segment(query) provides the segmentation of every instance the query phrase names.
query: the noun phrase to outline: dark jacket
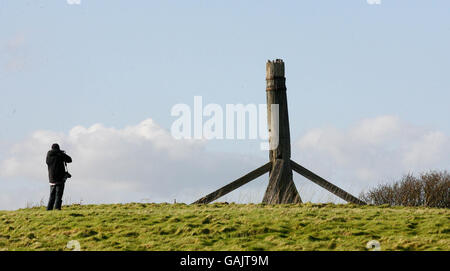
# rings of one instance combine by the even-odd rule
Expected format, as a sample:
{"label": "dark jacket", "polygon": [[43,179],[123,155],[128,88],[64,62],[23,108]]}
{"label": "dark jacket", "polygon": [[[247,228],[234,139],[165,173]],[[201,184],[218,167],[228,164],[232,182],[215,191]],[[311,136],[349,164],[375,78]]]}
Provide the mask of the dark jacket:
{"label": "dark jacket", "polygon": [[72,158],[64,153],[63,151],[57,150],[51,150],[47,153],[46,162],[48,166],[49,180],[50,183],[62,183],[64,182],[65,170],[64,162],[68,163],[72,163]]}

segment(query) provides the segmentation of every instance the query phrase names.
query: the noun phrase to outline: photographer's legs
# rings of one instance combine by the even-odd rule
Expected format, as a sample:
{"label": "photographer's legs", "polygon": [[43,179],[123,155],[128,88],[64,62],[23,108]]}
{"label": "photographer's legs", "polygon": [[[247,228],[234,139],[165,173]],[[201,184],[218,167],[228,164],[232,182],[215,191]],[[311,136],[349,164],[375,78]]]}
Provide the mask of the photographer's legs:
{"label": "photographer's legs", "polygon": [[57,210],[61,210],[62,203],[62,199],[65,185],[63,182],[62,184],[58,184],[55,189],[56,191],[56,198],[54,208]]}
{"label": "photographer's legs", "polygon": [[50,194],[48,203],[47,208],[47,210],[53,210],[53,209],[55,202],[56,191],[55,186],[57,185],[51,185],[50,188]]}

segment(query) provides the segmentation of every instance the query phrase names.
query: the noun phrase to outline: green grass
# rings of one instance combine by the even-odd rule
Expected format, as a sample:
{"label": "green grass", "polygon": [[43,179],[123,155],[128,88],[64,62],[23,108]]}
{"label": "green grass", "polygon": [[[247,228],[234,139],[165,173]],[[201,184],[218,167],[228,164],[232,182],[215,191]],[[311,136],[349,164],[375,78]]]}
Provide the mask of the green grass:
{"label": "green grass", "polygon": [[96,205],[78,205],[64,206],[62,211],[46,212],[43,207],[0,212],[0,250],[67,250],[66,245],[71,240],[79,240],[82,250],[294,250],[366,250],[366,243],[374,239],[380,242],[382,250],[450,250],[450,209],[445,209],[342,205],[326,204],[305,204],[299,205],[225,204],[219,203],[207,205],[161,204],[149,204],[133,203],[131,204]]}

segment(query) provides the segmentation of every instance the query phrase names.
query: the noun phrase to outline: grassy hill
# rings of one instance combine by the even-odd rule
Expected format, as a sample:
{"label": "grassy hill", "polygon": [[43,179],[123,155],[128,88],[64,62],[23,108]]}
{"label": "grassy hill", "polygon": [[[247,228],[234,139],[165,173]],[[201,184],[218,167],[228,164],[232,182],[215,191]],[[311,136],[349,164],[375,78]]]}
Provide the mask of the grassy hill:
{"label": "grassy hill", "polygon": [[320,204],[284,205],[275,206],[256,204],[247,205],[218,203],[209,205],[199,206],[180,204],[149,204],[133,203],[131,204],[96,205],[79,205],[65,206],[62,211],[47,212],[42,208],[32,208],[13,211],[0,211],[0,250],[69,250],[66,246],[69,241],[78,239],[82,250],[366,250],[366,243],[374,239],[380,242],[382,250],[450,250],[450,209],[417,208]]}

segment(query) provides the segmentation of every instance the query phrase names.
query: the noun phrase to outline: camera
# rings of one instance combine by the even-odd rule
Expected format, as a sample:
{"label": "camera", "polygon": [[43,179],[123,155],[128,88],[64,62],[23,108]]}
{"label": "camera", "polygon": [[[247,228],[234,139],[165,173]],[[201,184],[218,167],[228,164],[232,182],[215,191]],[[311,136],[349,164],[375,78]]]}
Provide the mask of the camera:
{"label": "camera", "polygon": [[73,176],[68,172],[65,172],[64,178],[64,182],[65,181]]}

